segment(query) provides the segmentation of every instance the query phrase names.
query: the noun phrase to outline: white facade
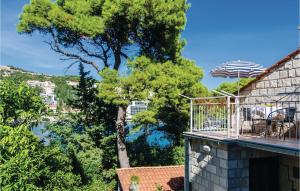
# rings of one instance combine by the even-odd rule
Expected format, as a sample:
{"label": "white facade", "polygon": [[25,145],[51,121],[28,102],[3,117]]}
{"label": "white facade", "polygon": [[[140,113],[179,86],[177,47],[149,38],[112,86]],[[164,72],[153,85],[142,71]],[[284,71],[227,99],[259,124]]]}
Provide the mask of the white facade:
{"label": "white facade", "polygon": [[73,86],[78,86],[79,82],[73,81],[66,81],[68,85]]}
{"label": "white facade", "polygon": [[45,103],[50,109],[55,111],[57,107],[57,103],[55,95],[55,84],[50,81],[40,82],[42,81],[33,80],[29,80],[28,79],[27,84],[32,87],[37,87],[41,88],[42,91],[40,95],[43,97]]}
{"label": "white facade", "polygon": [[46,95],[54,95],[55,85],[55,84],[50,81],[40,82],[42,81],[32,80],[28,80],[27,83],[29,86],[34,87],[40,87],[42,89],[42,93]]}
{"label": "white facade", "polygon": [[126,120],[128,121],[132,120],[132,117],[136,114],[143,111],[147,110],[147,104],[149,104],[145,101],[132,101],[130,105],[128,106],[126,111],[127,115],[126,116]]}

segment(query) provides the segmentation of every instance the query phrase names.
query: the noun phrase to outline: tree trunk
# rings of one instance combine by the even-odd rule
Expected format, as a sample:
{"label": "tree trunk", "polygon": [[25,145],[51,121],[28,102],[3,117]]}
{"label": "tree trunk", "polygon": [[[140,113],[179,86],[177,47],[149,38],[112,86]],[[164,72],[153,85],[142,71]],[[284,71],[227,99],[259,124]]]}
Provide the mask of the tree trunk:
{"label": "tree trunk", "polygon": [[126,168],[130,167],[129,160],[127,153],[126,145],[125,140],[125,131],[124,131],[126,112],[126,107],[122,106],[119,106],[118,109],[118,113],[116,125],[117,131],[117,143],[118,155],[119,163],[121,168]]}

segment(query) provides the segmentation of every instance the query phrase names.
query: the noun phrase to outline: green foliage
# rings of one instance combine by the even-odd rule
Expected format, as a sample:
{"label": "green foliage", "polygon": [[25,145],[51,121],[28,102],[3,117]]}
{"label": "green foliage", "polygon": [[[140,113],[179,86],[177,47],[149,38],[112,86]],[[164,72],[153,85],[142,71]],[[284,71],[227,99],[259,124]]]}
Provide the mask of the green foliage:
{"label": "green foliage", "polygon": [[40,97],[37,89],[30,88],[25,82],[19,83],[9,79],[5,79],[0,82],[0,124],[5,124],[9,125],[16,126],[20,124],[29,124],[33,122],[37,122],[40,118],[41,115],[45,108],[42,98]]}
{"label": "green foliage", "polygon": [[[160,128],[168,134],[170,139],[174,140],[174,145],[180,145],[181,134],[187,126],[188,120],[188,101],[178,94],[183,94],[191,96],[202,94],[208,91],[199,82],[203,75],[202,71],[192,62],[181,58],[181,50],[185,43],[180,36],[185,26],[186,20],[185,14],[188,8],[186,0],[60,0],[56,1],[46,0],[31,0],[29,4],[24,7],[17,29],[21,33],[32,33],[36,31],[46,34],[50,34],[51,38],[50,46],[55,51],[75,62],[79,62],[93,66],[97,71],[101,71],[102,80],[98,93],[103,101],[110,106],[117,106],[124,109],[132,100],[150,100],[149,110],[136,116],[134,121],[146,127],[159,124]],[[118,71],[123,61],[135,56],[140,56],[129,63],[130,74],[126,76],[120,75]],[[114,121],[106,116],[105,118],[110,120],[108,127],[104,132],[115,132],[109,127]],[[119,125],[122,130],[125,117],[120,115]],[[119,131],[119,137],[125,137],[123,131]]]}
{"label": "green foliage", "polygon": [[130,179],[131,183],[138,184],[139,184],[140,179],[138,178],[140,177],[134,175],[130,177]]}
{"label": "green foliage", "polygon": [[22,33],[31,33],[35,31],[46,33],[55,30],[60,44],[67,46],[77,44],[81,41],[92,39],[99,41],[104,45],[109,45],[113,52],[120,55],[120,50],[131,45],[139,48],[140,53],[160,60],[164,59],[175,58],[184,44],[180,39],[180,32],[184,29],[186,21],[185,11],[189,8],[185,0],[170,0],[166,1],[162,0],[120,0],[116,1],[106,0],[61,0],[57,1],[45,0],[31,0],[29,4],[25,6],[21,15],[17,30]]}
{"label": "green foliage", "polygon": [[156,184],[156,191],[164,191],[164,189],[162,185],[157,183]]}
{"label": "green foliage", "polygon": [[128,149],[130,160],[132,166],[157,166],[176,165],[180,165],[184,164],[184,147],[182,146],[175,146],[171,143],[170,145],[166,147],[162,147],[159,143],[151,145],[147,142],[147,137],[152,133],[144,133],[135,140],[127,143],[128,145]]}
{"label": "green foliage", "polygon": [[57,124],[50,126],[50,130],[55,137],[52,142],[57,142],[58,145],[63,145],[67,153],[71,153],[70,157],[77,161],[76,166],[81,166],[81,169],[77,170],[83,179],[86,186],[92,189],[93,185],[98,185],[100,180],[106,183],[108,188],[113,188],[115,184],[114,180],[115,176],[115,171],[117,159],[116,154],[116,138],[114,124],[116,116],[116,107],[110,104],[105,104],[101,99],[97,97],[98,91],[96,87],[96,80],[89,76],[89,72],[85,72],[82,63],[79,67],[80,78],[78,86],[74,88],[76,97],[69,101],[69,106],[79,111],[71,115],[72,119],[62,120]]}
{"label": "green foliage", "polygon": [[183,131],[187,128],[189,116],[189,103],[187,99],[179,95],[182,94],[193,97],[207,94],[207,89],[200,83],[203,73],[193,62],[182,58],[178,59],[175,64],[170,61],[168,61],[161,63],[154,63],[151,59],[144,57],[138,57],[138,58],[130,62],[129,65],[131,71],[128,76],[122,76],[117,74],[116,71],[109,69],[104,70],[100,73],[103,79],[100,83],[99,88],[101,91],[99,94],[106,102],[118,105],[123,105],[127,106],[131,101],[138,100],[149,100],[148,109],[144,112],[139,113],[134,117],[134,121],[139,124],[150,125],[159,125],[160,129],[170,134],[171,139],[174,139],[175,145],[179,145],[180,137]]}
{"label": "green foliage", "polygon": [[173,147],[171,152],[172,156],[171,155],[173,162],[172,160],[172,164],[181,165],[185,164],[184,163],[184,147],[182,146],[176,146],[174,147]]}
{"label": "green foliage", "polygon": [[[0,184],[3,188],[8,190],[21,189],[27,189],[25,188],[36,190],[39,188],[36,185],[39,179],[39,177],[47,171],[47,168],[40,162],[43,157],[39,151],[41,151],[41,146],[38,141],[39,140],[29,132],[25,126],[22,126],[18,128],[13,128],[6,126],[1,126],[0,137],[0,141],[1,147],[0,154],[1,158],[0,167],[1,179]],[[32,144],[28,144],[29,141],[32,141]]]}
{"label": "green foliage", "polygon": [[[56,85],[55,90],[55,94],[57,97],[59,106],[61,107],[65,107],[69,100],[74,99],[75,95],[75,92],[71,86],[67,84],[66,79],[68,79],[60,76],[56,76],[55,78],[54,76],[52,82]],[[78,77],[76,77],[77,80],[75,81],[78,81]]]}
{"label": "green foliage", "polygon": [[[1,72],[0,75],[0,79],[4,79],[2,80],[8,79],[17,83],[27,82],[29,80],[34,80],[43,82],[46,81],[50,81],[54,83],[56,85],[55,90],[55,94],[58,98],[59,108],[62,108],[70,99],[74,99],[75,95],[73,88],[69,85],[68,86],[67,81],[79,81],[79,80],[78,76],[49,76],[41,74],[33,74],[26,72],[21,72],[17,71],[7,76],[1,76]],[[17,68],[17,70],[21,70],[22,71],[21,69]]]}
{"label": "green foliage", "polygon": [[[25,82],[29,80],[35,80],[44,82],[45,81],[50,81],[54,83],[62,81],[77,81],[79,80],[78,76],[73,76],[69,75],[63,76],[51,76],[43,74],[31,73],[30,73],[26,71],[22,71],[24,70],[20,68],[20,70],[18,67],[17,71],[15,71],[8,76],[4,76],[4,75],[0,73],[0,79],[3,79],[8,78],[14,81],[19,82]],[[9,66],[10,67],[13,69],[15,69],[15,67]]]}
{"label": "green foliage", "polygon": [[[166,135],[171,141],[173,146],[179,146],[174,149],[169,148],[165,149],[146,147],[150,154],[135,152],[131,153],[131,158],[138,158],[131,164],[141,164],[142,158],[146,158],[145,163],[155,159],[153,163],[166,164],[175,161],[181,162],[180,156],[182,143],[182,132],[187,129],[189,114],[189,101],[179,95],[183,94],[192,97],[207,94],[207,90],[200,82],[204,74],[192,61],[181,58],[181,50],[185,43],[180,36],[185,26],[186,20],[185,14],[188,8],[186,0],[59,0],[55,1],[47,0],[31,0],[29,4],[25,6],[17,28],[19,33],[32,33],[36,31],[50,35],[51,39],[50,45],[53,50],[73,61],[91,65],[100,73],[102,80],[97,91],[101,101],[105,102],[101,108],[106,108],[99,119],[105,119],[104,128],[98,128],[99,123],[88,128],[76,125],[70,129],[65,127],[66,132],[51,131],[58,135],[56,140],[60,140],[59,145],[65,145],[74,159],[80,162],[80,149],[74,146],[74,141],[77,136],[81,137],[89,131],[89,135],[96,145],[89,148],[101,148],[108,149],[99,154],[104,156],[108,150],[110,155],[101,158],[103,166],[108,166],[109,161],[103,162],[106,157],[115,156],[115,150],[102,143],[105,139],[109,143],[115,139],[115,131],[111,127],[114,122],[116,114],[109,117],[103,113],[109,113],[111,107],[118,106],[125,109],[131,101],[140,100],[150,101],[148,110],[135,116],[134,122],[145,130],[152,126],[156,126],[158,131],[164,131]],[[74,106],[81,110],[83,116],[96,116],[82,107],[94,103],[93,99],[85,103],[80,98],[84,93],[81,85],[77,98],[79,106]],[[121,75],[118,70],[126,58],[129,70],[128,75]],[[85,170],[78,170],[83,180],[91,182]],[[121,130],[126,116],[120,116],[119,125]],[[119,137],[126,137],[123,131],[119,131]],[[70,133],[65,139],[61,139],[65,133]],[[134,145],[133,150],[141,148]],[[89,94],[95,91],[86,86],[90,90]],[[84,164],[81,169],[86,169]],[[78,131],[73,137],[74,131]],[[76,142],[81,142],[86,139]]]}
{"label": "green foliage", "polygon": [[130,75],[126,76],[118,75],[116,71],[109,69],[103,70],[100,74],[103,79],[100,83],[99,89],[101,89],[100,95],[105,101],[120,105],[127,105],[134,100],[150,100],[150,102],[155,108],[159,108],[163,106],[168,102],[175,105],[179,103],[181,99],[180,93],[191,96],[203,93],[207,91],[205,87],[200,82],[203,76],[203,72],[191,61],[183,59],[179,59],[175,64],[169,61],[161,63],[156,63],[145,57],[139,57],[135,60],[130,62],[129,65],[131,71]]}
{"label": "green foliage", "polygon": [[0,131],[0,187],[6,190],[74,190],[80,182],[80,178],[72,173],[72,168],[70,164],[71,161],[57,148],[53,147],[47,147],[42,144],[36,136],[35,136],[29,131],[27,126],[22,125],[17,127],[1,126]]}
{"label": "green foliage", "polygon": [[[4,124],[12,124],[14,127],[0,125],[0,187],[6,190],[73,190],[93,190],[97,191],[108,190],[113,190],[116,184],[114,180],[115,176],[116,161],[115,136],[114,132],[101,125],[91,127],[85,130],[80,123],[61,123],[61,120],[56,124],[50,125],[48,129],[51,138],[50,145],[46,146],[30,131],[27,125],[31,125],[40,117],[41,111],[44,105],[37,89],[33,89],[27,86],[25,82],[17,83],[10,79],[5,79],[1,81],[0,92],[0,106],[1,118]],[[95,122],[92,124],[98,124],[101,122]],[[94,92],[94,98],[96,93]]]}
{"label": "green foliage", "polygon": [[95,80],[90,76],[89,75],[90,72],[86,72],[85,73],[83,63],[79,64],[79,72],[80,78],[78,86],[74,88],[76,92],[76,99],[72,100],[71,100],[73,107],[79,109],[84,113],[88,116],[91,115],[92,105],[95,101],[97,99],[96,94],[97,89],[94,87],[96,80]]}
{"label": "green foliage", "polygon": [[[238,83],[237,81],[235,82],[224,82],[219,85],[216,89],[218,91],[222,90],[233,94],[236,93],[237,93],[238,89]],[[253,78],[241,78],[239,84],[240,88],[244,87],[245,86],[253,80]]]}
{"label": "green foliage", "polygon": [[83,124],[83,125],[88,127],[95,124],[105,123],[108,125],[109,122],[114,120],[116,112],[116,107],[110,104],[105,104],[98,96],[97,98],[98,91],[96,87],[96,80],[89,76],[90,71],[85,73],[83,64],[79,64],[79,70],[80,78],[78,86],[74,88],[75,95],[74,98],[69,100],[68,105],[74,109],[80,111],[74,115],[79,124]]}
{"label": "green foliage", "polygon": [[116,183],[114,182],[110,182],[112,183],[108,184],[100,179],[101,180],[97,179],[99,180],[94,180],[88,185],[82,187],[81,190],[86,191],[84,190],[89,191],[111,191],[115,189],[116,185]]}
{"label": "green foliage", "polygon": [[[72,161],[73,171],[76,175],[80,176],[84,187],[89,188],[92,190],[96,188],[97,185],[104,184],[106,185],[105,189],[112,190],[115,186],[115,180],[114,182],[115,174],[116,162],[117,160],[115,150],[115,144],[111,144],[115,142],[115,135],[105,136],[103,132],[104,128],[103,126],[94,126],[87,130],[84,130],[82,127],[75,123],[71,123],[67,121],[61,121],[57,123],[49,126],[48,125],[48,129],[51,133],[50,137],[52,138],[51,144],[62,148],[63,152],[67,154],[68,158]],[[94,142],[93,138],[96,136],[102,136]]]}
{"label": "green foliage", "polygon": [[[40,141],[38,137],[34,136],[27,126],[17,126],[13,127],[5,126],[0,126],[0,187],[6,190],[82,190],[113,190],[116,184],[114,180],[116,164],[117,160],[115,150],[115,135],[107,136],[103,126],[94,127],[85,131],[78,126],[74,126],[70,123],[59,123],[48,126],[51,139],[50,145],[46,146]],[[95,141],[93,139],[97,137]]]}

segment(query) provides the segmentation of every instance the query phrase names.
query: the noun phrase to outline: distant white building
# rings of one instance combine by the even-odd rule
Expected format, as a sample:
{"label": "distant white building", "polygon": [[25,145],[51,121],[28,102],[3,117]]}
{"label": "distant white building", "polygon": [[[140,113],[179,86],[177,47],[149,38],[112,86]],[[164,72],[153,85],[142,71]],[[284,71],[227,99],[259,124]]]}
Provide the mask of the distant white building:
{"label": "distant white building", "polygon": [[71,86],[78,86],[79,82],[73,81],[66,81],[67,84]]}
{"label": "distant white building", "polygon": [[55,85],[55,84],[50,81],[43,81],[45,82],[34,80],[28,80],[27,83],[29,86],[34,87],[38,87],[42,89],[42,93],[46,95],[54,95]]}
{"label": "distant white building", "polygon": [[44,101],[44,102],[48,107],[50,109],[56,111],[57,105],[57,103],[55,93],[55,85],[53,82],[49,81],[43,81],[45,82],[34,80],[28,80],[27,83],[30,87],[39,87],[42,91],[40,95],[43,97]]}
{"label": "distant white building", "polygon": [[0,66],[0,70],[4,77],[5,76],[10,76],[11,74],[12,72],[13,74],[13,70],[8,66]]}
{"label": "distant white building", "polygon": [[8,66],[0,66],[0,71],[10,71],[12,69]]}
{"label": "distant white building", "polygon": [[127,112],[126,119],[127,121],[131,121],[134,115],[140,112],[147,110],[148,104],[148,102],[144,101],[132,101],[130,105],[127,107],[126,114]]}

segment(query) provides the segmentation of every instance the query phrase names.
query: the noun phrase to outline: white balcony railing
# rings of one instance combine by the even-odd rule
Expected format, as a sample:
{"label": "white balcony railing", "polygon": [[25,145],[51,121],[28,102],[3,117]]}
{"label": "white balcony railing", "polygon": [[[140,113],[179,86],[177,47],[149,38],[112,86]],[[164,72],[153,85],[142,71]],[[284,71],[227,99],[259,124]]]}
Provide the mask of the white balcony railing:
{"label": "white balcony railing", "polygon": [[299,95],[294,95],[290,96],[281,97],[275,96],[239,96],[241,97],[233,96],[205,97],[201,98],[195,98],[191,99],[191,117],[190,126],[192,132],[204,132],[215,135],[220,136],[237,137],[241,136],[270,137],[285,140],[285,139],[294,140],[299,140],[300,102]]}

